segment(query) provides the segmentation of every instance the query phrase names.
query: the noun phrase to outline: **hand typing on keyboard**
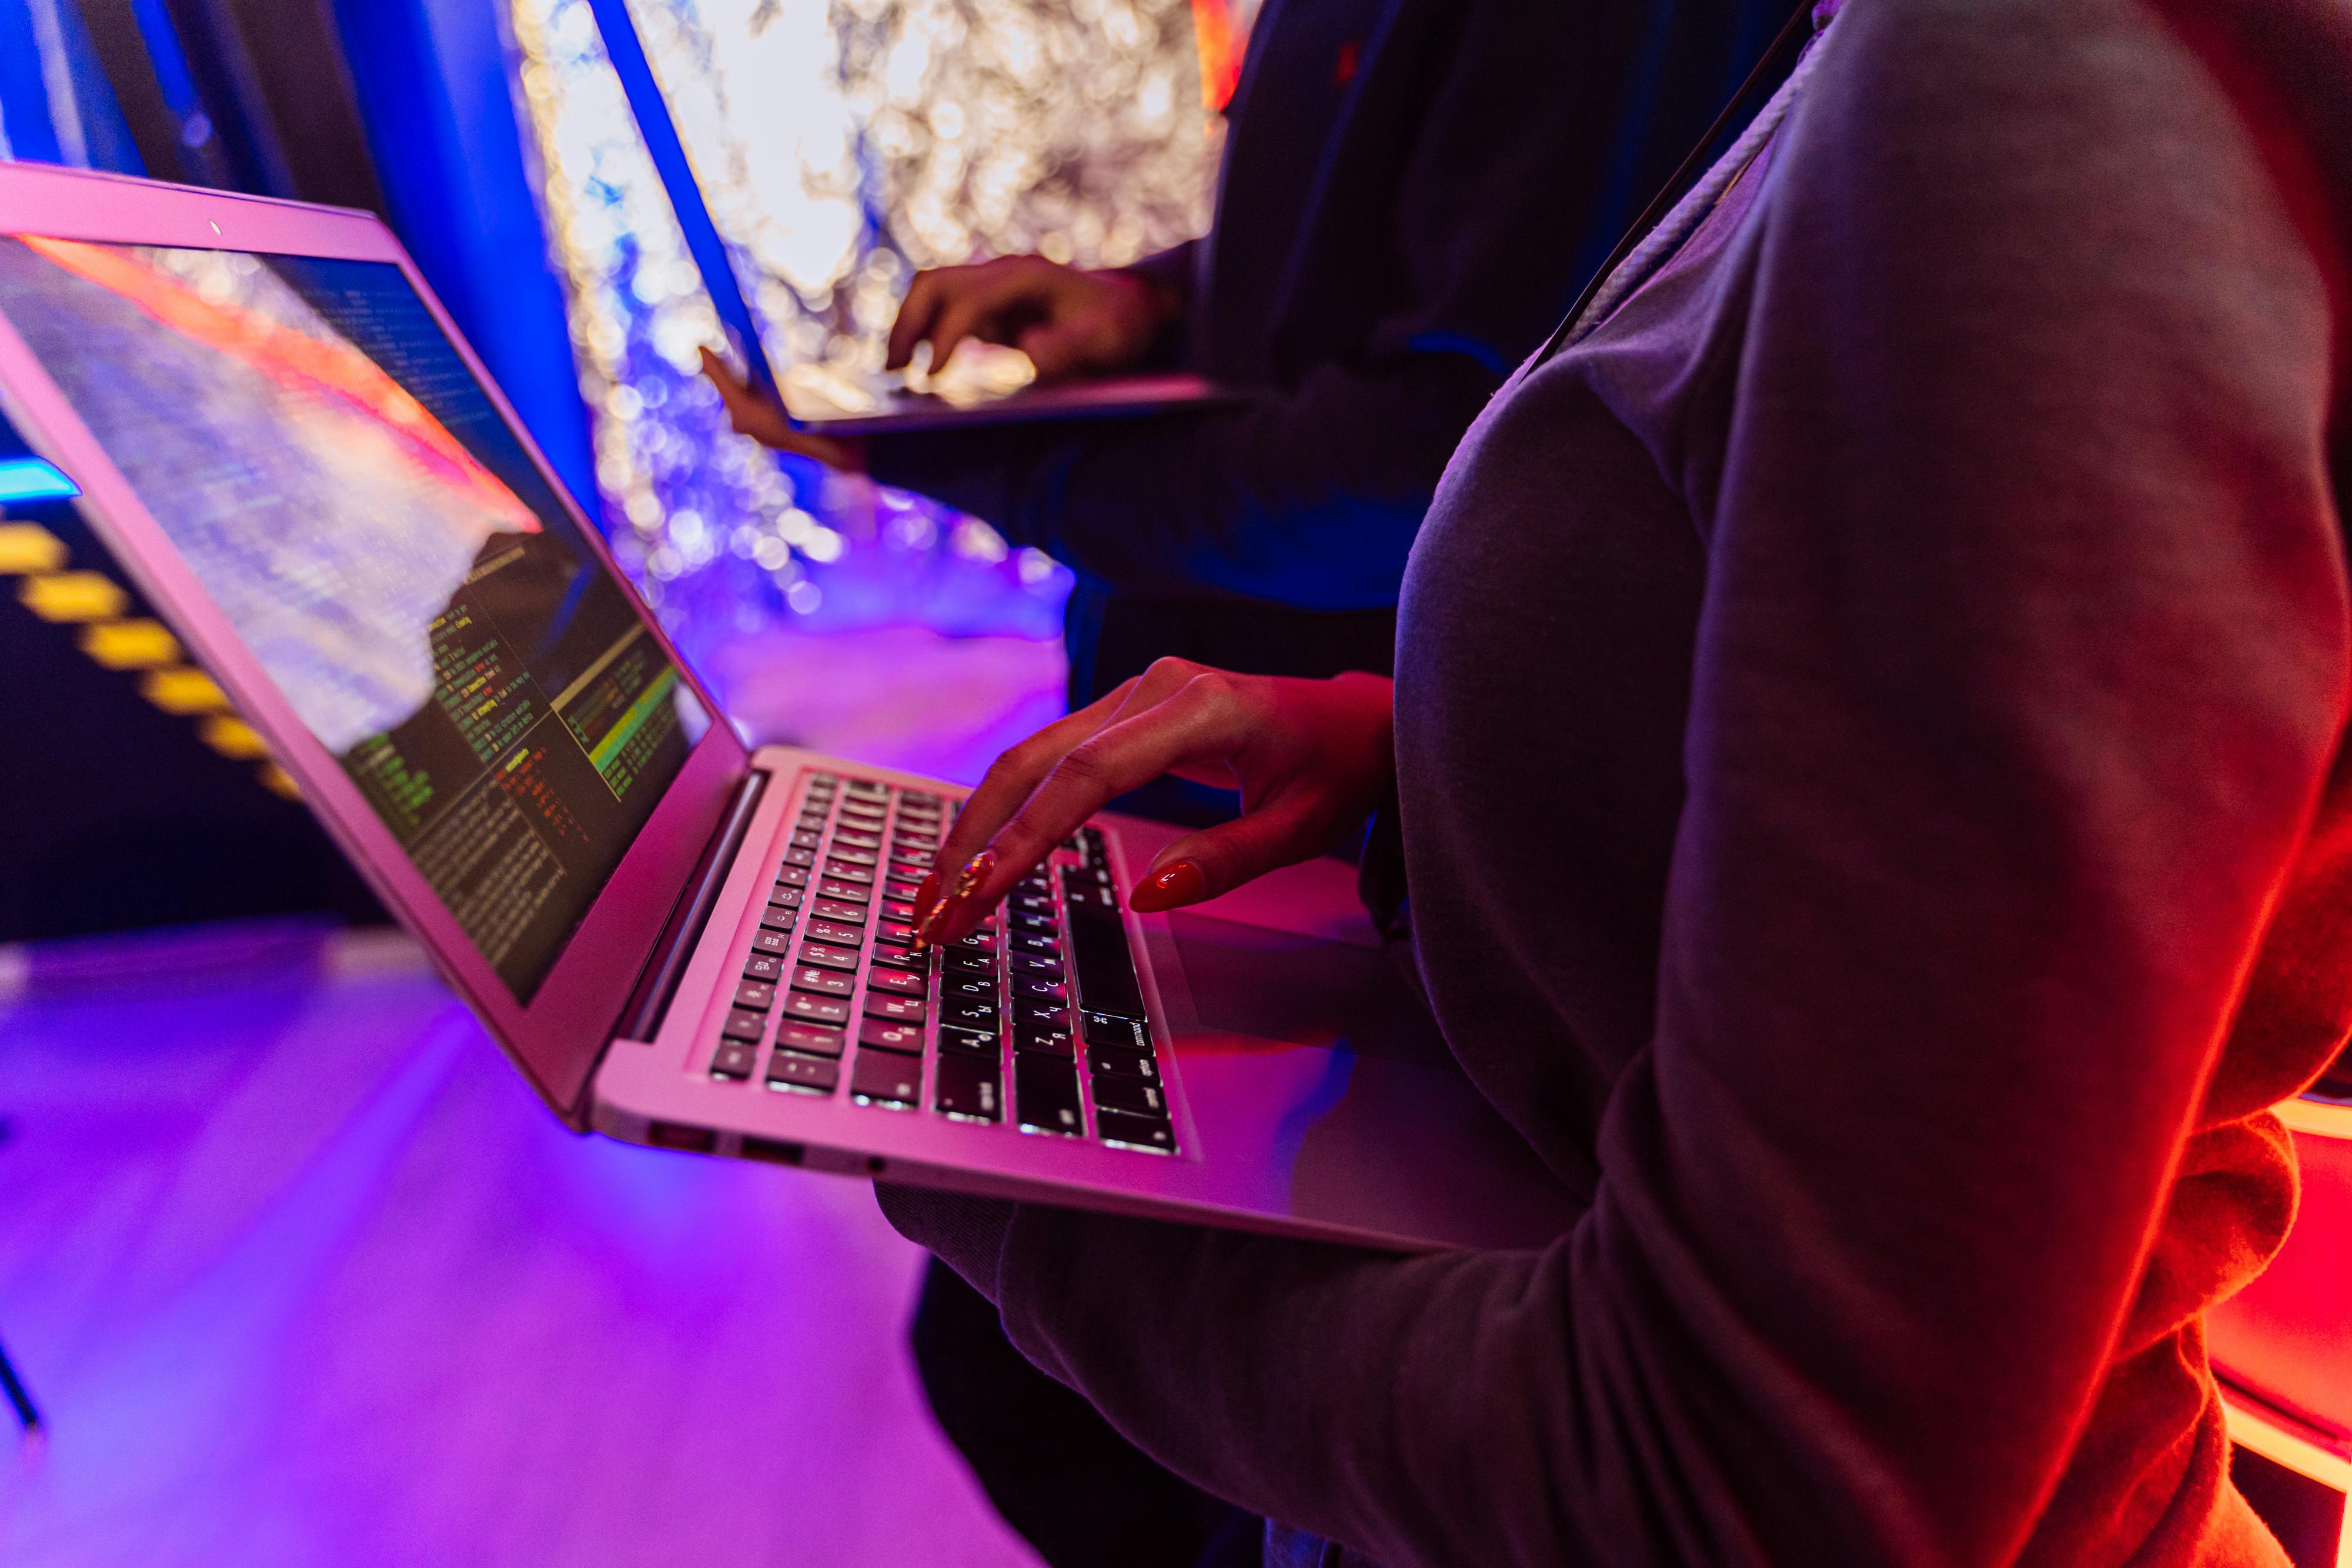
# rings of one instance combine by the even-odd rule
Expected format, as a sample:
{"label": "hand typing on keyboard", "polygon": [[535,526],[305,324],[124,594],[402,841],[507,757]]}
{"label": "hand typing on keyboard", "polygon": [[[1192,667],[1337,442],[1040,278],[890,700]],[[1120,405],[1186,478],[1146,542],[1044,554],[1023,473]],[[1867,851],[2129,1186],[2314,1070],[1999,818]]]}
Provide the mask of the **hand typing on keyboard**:
{"label": "hand typing on keyboard", "polygon": [[953,823],[916,899],[926,943],[945,946],[972,933],[1024,875],[1111,799],[1166,773],[1242,792],[1243,816],[1177,841],[1159,854],[1128,900],[1137,911],[1164,910],[1209,899],[1270,870],[1321,853],[1339,824],[1371,810],[1392,772],[1391,682],[1361,673],[1321,680],[1241,675],[1173,658],[1162,659],[1097,702],[1046,727],[1000,757]]}

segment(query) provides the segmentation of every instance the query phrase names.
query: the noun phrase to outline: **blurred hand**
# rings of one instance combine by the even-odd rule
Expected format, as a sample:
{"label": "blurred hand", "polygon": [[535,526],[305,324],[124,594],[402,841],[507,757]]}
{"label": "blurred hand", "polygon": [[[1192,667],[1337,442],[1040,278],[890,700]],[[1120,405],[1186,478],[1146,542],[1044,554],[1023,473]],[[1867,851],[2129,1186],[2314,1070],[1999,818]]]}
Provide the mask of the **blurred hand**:
{"label": "blurred hand", "polygon": [[866,468],[865,443],[827,437],[793,429],[781,405],[751,388],[726,361],[708,347],[700,350],[703,373],[719,393],[734,430],[770,447],[811,458],[846,473],[864,473]]}
{"label": "blurred hand", "polygon": [[1164,774],[1242,790],[1242,817],[1179,840],[1160,852],[1128,900],[1137,911],[1164,910],[1213,898],[1267,871],[1324,852],[1339,825],[1374,808],[1392,771],[1392,682],[1368,674],[1318,680],[1240,675],[1168,657],[1093,705],[1034,735],[998,758],[955,822],[918,898],[923,941],[940,945],[968,934],[1028,871],[1113,798]]}
{"label": "blurred hand", "polygon": [[1122,371],[1139,363],[1176,308],[1175,300],[1153,286],[1124,273],[1075,269],[1034,256],[1001,257],[979,264],[928,270],[918,275],[903,301],[890,335],[886,367],[905,368],[919,342],[931,344],[930,371],[937,375],[965,338],[1017,348],[1033,361],[1040,382]]}

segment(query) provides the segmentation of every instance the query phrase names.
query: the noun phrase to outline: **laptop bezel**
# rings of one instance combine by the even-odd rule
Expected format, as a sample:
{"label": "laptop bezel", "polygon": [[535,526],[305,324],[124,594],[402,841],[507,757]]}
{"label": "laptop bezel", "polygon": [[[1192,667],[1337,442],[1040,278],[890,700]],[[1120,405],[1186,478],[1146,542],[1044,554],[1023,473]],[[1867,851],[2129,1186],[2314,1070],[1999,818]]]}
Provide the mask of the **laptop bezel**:
{"label": "laptop bezel", "polygon": [[311,735],[8,319],[0,316],[0,406],[37,454],[58,465],[80,486],[82,513],[135,582],[266,740],[331,835],[555,1111],[576,1128],[587,1125],[587,1085],[664,926],[749,769],[749,755],[716,701],[614,565],[600,531],[581,510],[396,238],[373,215],[37,164],[0,164],[0,235],[382,262],[399,267],[603,567],[625,586],[631,607],[713,720],[528,1005],[520,1003],[454,919],[337,759]]}

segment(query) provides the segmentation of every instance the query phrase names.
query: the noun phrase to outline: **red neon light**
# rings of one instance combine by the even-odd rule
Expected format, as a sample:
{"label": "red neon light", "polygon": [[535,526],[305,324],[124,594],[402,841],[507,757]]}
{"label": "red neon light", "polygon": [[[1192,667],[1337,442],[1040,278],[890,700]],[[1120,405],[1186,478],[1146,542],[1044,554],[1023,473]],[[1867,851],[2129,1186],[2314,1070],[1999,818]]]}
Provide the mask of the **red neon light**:
{"label": "red neon light", "polygon": [[1230,101],[1240,74],[1243,45],[1236,34],[1228,0],[1191,0],[1203,102],[1210,110],[1223,110]]}
{"label": "red neon light", "polygon": [[207,303],[177,281],[107,248],[82,243],[21,235],[21,242],[55,265],[136,305],[162,323],[250,366],[289,390],[333,397],[377,421],[430,478],[465,491],[468,500],[493,515],[506,531],[537,533],[541,523],[502,482],[482,466],[449,432],[373,361],[347,344],[316,339],[236,307]]}

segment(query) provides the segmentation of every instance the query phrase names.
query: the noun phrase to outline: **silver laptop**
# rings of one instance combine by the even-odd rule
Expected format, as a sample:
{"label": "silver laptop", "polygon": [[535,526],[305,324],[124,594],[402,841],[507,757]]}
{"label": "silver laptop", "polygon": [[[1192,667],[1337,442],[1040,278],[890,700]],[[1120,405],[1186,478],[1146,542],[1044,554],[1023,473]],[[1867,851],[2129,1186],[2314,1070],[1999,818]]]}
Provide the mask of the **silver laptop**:
{"label": "silver laptop", "polygon": [[754,388],[776,399],[794,427],[834,436],[862,436],[982,424],[1124,416],[1249,401],[1249,392],[1187,373],[1132,374],[1039,385],[1027,382],[1024,357],[972,343],[935,373],[866,371],[828,364],[793,363],[780,375],[766,354],[730,249],[719,235],[624,0],[589,0],[607,52],[719,321],[728,350]]}
{"label": "silver laptop", "polygon": [[90,523],[267,739],[315,811],[558,1115],[572,1127],[672,1149],[1398,1248],[1541,1243],[1559,1233],[1575,1205],[1465,1080],[1354,902],[1351,869],[1333,861],[1290,868],[1192,912],[1138,915],[1122,893],[1175,830],[1106,816],[1060,847],[974,936],[943,954],[913,951],[911,900],[961,796],[948,784],[784,747],[746,748],[625,580],[388,232],[371,216],[28,165],[0,165],[0,411],[35,454],[70,478]]}

